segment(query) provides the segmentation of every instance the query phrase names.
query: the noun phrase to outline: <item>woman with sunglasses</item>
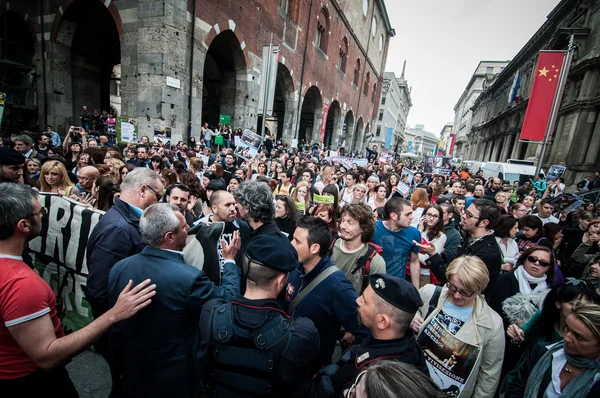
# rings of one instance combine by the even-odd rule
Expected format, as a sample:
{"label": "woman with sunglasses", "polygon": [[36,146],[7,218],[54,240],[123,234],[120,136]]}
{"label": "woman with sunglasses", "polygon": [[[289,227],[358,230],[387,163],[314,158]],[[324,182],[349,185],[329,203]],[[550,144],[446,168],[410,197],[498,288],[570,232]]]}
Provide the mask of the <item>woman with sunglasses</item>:
{"label": "woman with sunglasses", "polygon": [[578,302],[573,305],[572,311],[565,319],[565,334],[562,340],[552,345],[538,344],[532,349],[518,373],[505,394],[505,398],[567,397],[572,398],[591,398],[600,396],[600,305],[593,303],[586,303]]}
{"label": "woman with sunglasses", "polygon": [[[435,321],[458,339],[468,344],[481,347],[481,351],[477,358],[460,394],[461,397],[492,398],[500,379],[504,349],[504,331],[501,318],[487,303],[482,294],[489,282],[489,272],[485,263],[476,256],[461,256],[452,261],[446,271],[447,284],[440,290],[434,285],[427,285],[419,290],[423,305],[414,317],[411,326],[419,335],[416,341],[421,342],[423,330]],[[440,388],[448,388],[448,385],[441,386],[440,378],[433,367],[429,367],[432,378]],[[442,347],[445,352],[452,352],[454,347]],[[442,339],[439,344],[445,344]]]}
{"label": "woman with sunglasses", "polygon": [[[490,289],[489,301],[490,305],[503,318],[505,330],[511,323],[518,321],[522,324],[530,319],[522,319],[521,306],[532,302],[539,308],[550,288],[554,283],[554,264],[555,260],[552,250],[542,246],[535,246],[524,251],[519,257],[516,263],[516,267],[511,271],[500,275]],[[504,301],[516,295],[509,307]]]}
{"label": "woman with sunglasses", "polygon": [[506,391],[527,359],[527,355],[539,342],[550,343],[556,343],[564,338],[567,317],[572,311],[573,306],[578,302],[597,302],[600,297],[594,293],[594,288],[590,282],[568,277],[564,282],[550,290],[545,299],[541,309],[534,314],[528,322],[521,327],[516,324],[511,324],[508,328],[506,333],[509,339],[507,342],[504,369],[510,371],[502,381],[500,389],[501,394]]}

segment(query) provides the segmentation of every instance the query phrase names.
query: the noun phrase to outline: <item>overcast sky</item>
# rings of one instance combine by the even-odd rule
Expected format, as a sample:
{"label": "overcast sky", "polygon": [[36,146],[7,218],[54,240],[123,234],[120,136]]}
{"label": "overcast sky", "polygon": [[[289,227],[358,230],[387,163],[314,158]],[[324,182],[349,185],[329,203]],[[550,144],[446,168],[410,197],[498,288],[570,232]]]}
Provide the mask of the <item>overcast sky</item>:
{"label": "overcast sky", "polygon": [[403,60],[407,60],[405,77],[412,88],[412,106],[407,120],[407,125],[424,124],[426,130],[438,135],[445,124],[454,120],[454,108],[480,60],[511,60],[545,21],[547,16],[560,0],[505,0],[500,2],[487,0],[428,0],[422,1],[384,0],[396,35],[390,42],[386,71],[395,72],[398,78],[401,74]]}

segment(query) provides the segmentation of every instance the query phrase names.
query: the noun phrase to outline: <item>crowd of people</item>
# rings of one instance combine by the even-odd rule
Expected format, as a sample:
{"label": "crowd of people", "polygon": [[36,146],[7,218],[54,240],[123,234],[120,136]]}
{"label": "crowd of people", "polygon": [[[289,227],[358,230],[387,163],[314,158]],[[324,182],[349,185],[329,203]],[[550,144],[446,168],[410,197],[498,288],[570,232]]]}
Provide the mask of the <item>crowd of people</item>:
{"label": "crowd of people", "polygon": [[[248,159],[235,155],[232,131],[226,127],[227,145],[214,145],[214,131],[204,126],[200,140],[169,146],[144,136],[137,143],[113,145],[104,134],[92,139],[85,128],[71,127],[62,141],[49,127],[44,134],[19,133],[3,140],[0,155],[0,395],[4,397],[42,395],[79,396],[64,366],[74,355],[93,345],[110,366],[113,397],[241,397],[245,396],[362,397],[600,397],[600,202],[565,211],[555,198],[566,189],[561,181],[546,183],[543,174],[526,183],[483,177],[481,171],[455,167],[446,175],[425,173],[422,162],[378,161],[377,147],[369,148],[361,165],[342,163],[321,146],[302,142],[295,149],[268,137],[256,157]],[[54,291],[26,262],[28,242],[39,235],[46,210],[37,199],[42,192],[61,195],[104,213],[87,240],[86,263],[89,272],[84,292],[95,321],[80,329],[65,335]],[[408,192],[399,188],[405,167],[414,175]]]}

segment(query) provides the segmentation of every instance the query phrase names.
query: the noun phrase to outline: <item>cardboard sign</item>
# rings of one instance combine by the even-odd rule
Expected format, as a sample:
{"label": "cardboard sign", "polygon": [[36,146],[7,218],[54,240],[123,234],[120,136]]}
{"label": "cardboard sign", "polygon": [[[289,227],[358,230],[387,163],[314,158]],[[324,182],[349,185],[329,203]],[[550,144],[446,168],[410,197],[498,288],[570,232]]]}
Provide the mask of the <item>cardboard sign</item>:
{"label": "cardboard sign", "polygon": [[247,129],[243,131],[243,132],[241,137],[235,137],[235,142],[236,148],[234,153],[235,155],[244,159],[249,160],[255,157],[258,153],[263,141],[263,137]]}

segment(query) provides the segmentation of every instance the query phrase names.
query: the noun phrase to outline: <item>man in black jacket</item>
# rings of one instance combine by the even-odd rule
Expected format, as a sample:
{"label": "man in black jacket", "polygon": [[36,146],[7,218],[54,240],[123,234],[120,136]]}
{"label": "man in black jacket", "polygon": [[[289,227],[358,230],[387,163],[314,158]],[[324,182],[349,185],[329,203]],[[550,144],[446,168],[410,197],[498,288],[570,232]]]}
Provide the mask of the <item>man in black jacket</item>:
{"label": "man in black jacket", "polygon": [[[479,257],[487,266],[490,276],[490,280],[487,291],[496,279],[500,273],[503,257],[494,235],[493,227],[500,215],[498,206],[492,202],[485,199],[475,199],[465,212],[462,222],[462,229],[466,232],[470,234],[470,240],[462,246],[459,255],[473,255]],[[435,254],[435,248],[414,242],[422,251],[430,255],[426,263],[439,281],[443,284],[447,282],[445,274],[447,268],[450,262],[443,254]]]}

